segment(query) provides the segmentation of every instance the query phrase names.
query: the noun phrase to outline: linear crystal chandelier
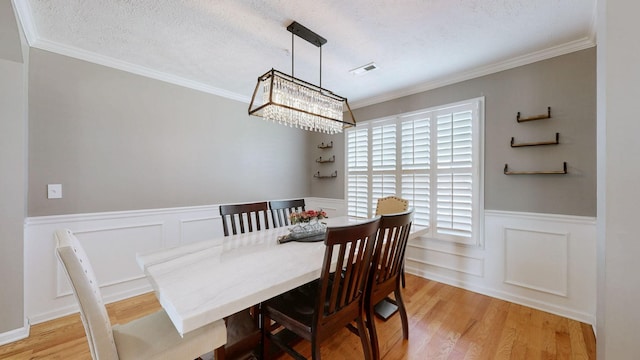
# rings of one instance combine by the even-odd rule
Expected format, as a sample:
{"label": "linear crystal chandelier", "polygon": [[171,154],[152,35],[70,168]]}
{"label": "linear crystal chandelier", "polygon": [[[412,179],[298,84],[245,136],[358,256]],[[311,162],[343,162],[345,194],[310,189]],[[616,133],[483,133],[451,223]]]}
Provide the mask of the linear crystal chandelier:
{"label": "linear crystal chandelier", "polygon": [[[346,98],[337,95],[328,90],[322,88],[322,45],[328,41],[295,21],[286,28],[292,33],[292,74],[288,75],[273,69],[259,77],[248,109],[249,115],[253,115],[282,124],[307,130],[316,131],[332,134],[341,132],[344,127],[357,125]],[[320,51],[320,84],[317,86],[294,77],[294,46],[294,35],[298,36],[318,47]],[[345,112],[350,119],[344,119]],[[261,96],[257,93],[262,92]]]}

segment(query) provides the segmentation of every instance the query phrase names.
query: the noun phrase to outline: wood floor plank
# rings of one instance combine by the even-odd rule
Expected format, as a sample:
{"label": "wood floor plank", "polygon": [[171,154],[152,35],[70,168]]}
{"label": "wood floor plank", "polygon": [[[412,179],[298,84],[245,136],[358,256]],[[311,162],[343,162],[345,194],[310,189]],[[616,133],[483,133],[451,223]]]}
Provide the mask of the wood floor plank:
{"label": "wood floor plank", "polygon": [[584,341],[587,357],[589,359],[596,359],[596,339],[591,325],[584,323],[580,323],[582,331],[582,337]]}
{"label": "wood floor plank", "polygon": [[[475,293],[407,274],[407,286],[403,293],[409,320],[409,341],[403,340],[399,315],[395,315],[387,321],[376,319],[382,360],[415,360],[428,359],[473,360],[532,359],[596,359],[596,341],[591,325],[582,323],[552,314]],[[0,359],[23,360],[84,360],[91,359],[83,327],[78,314],[31,326],[29,338],[0,346]],[[159,305],[153,293],[148,293],[106,306],[113,324],[124,323],[159,310]],[[363,354],[359,338],[344,328],[322,346],[321,354],[324,359],[361,359]],[[310,356],[310,345],[303,341],[296,347],[303,355]],[[285,354],[280,359],[290,359]]]}
{"label": "wood floor plank", "polygon": [[576,359],[581,360],[588,359],[588,354],[586,345],[584,337],[583,337],[581,324],[577,322],[568,322],[569,333],[571,346],[572,359]]}

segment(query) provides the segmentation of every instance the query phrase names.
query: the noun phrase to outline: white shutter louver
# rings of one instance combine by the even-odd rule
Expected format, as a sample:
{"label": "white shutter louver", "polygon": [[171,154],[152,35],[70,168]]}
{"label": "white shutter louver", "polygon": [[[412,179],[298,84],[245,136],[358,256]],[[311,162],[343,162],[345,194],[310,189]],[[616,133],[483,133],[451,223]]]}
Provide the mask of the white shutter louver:
{"label": "white shutter louver", "polygon": [[348,182],[347,191],[347,199],[348,215],[359,217],[368,217],[368,179],[367,175],[348,175],[347,184]]}
{"label": "white shutter louver", "polygon": [[372,213],[374,213],[377,205],[377,200],[380,198],[393,195],[396,195],[396,174],[373,174],[371,178],[371,186],[372,190],[371,197],[371,205]]}
{"label": "white shutter louver", "polygon": [[348,170],[347,177],[347,212],[349,216],[364,217],[368,217],[368,178],[367,174],[368,166],[368,128],[359,128],[346,133],[347,151],[347,166]]}
{"label": "white shutter louver", "polygon": [[438,174],[437,204],[437,233],[465,237],[471,237],[472,223],[472,194],[471,173],[466,174]]}
{"label": "white shutter louver", "polygon": [[402,190],[401,197],[409,201],[409,206],[414,209],[414,225],[421,228],[428,228],[430,224],[430,216],[431,212],[430,205],[430,178],[428,174],[402,174]]}
{"label": "white shutter louver", "polygon": [[378,199],[387,196],[396,195],[396,126],[395,122],[383,121],[385,122],[377,122],[372,126],[371,133],[372,143],[371,148],[372,156],[371,195],[371,213],[375,214]]}
{"label": "white shutter louver", "polygon": [[347,165],[349,170],[367,170],[368,166],[368,132],[366,128],[362,128],[347,132]]}
{"label": "white shutter louver", "polygon": [[465,238],[462,242],[469,242],[472,235],[472,201],[473,197],[472,180],[472,111],[466,110],[456,112],[454,108],[454,111],[442,112],[437,116],[437,174],[436,207],[437,211],[436,222],[437,234]]}
{"label": "white shutter louver", "polygon": [[401,196],[409,201],[409,205],[414,209],[414,226],[422,228],[428,228],[430,224],[430,178],[428,174],[430,167],[430,156],[431,152],[430,137],[430,122],[431,120],[427,114],[421,113],[403,117],[401,125],[401,151],[402,171]]}

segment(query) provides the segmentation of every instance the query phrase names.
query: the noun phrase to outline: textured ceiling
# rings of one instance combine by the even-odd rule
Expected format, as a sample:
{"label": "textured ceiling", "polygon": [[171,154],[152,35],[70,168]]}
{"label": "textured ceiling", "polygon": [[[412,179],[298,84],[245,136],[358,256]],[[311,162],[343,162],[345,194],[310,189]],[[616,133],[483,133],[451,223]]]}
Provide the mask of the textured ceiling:
{"label": "textured ceiling", "polygon": [[[366,104],[399,96],[508,67],[592,46],[596,0],[328,0],[305,1],[297,0],[262,1],[247,0],[14,0],[30,44],[37,47],[144,74],[245,101],[250,98],[258,76],[273,68],[291,74],[291,35],[285,27],[295,20],[326,38],[328,42],[322,48],[322,85],[354,103]],[[319,82],[319,49],[295,37],[295,76],[315,84]],[[379,69],[361,76],[350,75],[349,70],[375,61]]]}

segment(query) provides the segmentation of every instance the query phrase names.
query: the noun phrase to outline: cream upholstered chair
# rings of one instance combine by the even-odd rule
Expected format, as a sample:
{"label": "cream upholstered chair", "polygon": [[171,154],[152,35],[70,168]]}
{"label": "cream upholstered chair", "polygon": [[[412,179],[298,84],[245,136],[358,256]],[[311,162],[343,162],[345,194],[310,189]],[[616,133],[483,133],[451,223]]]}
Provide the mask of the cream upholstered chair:
{"label": "cream upholstered chair", "polygon": [[223,321],[221,320],[188,333],[181,337],[164,310],[135,320],[123,325],[116,325],[112,327],[94,273],[87,256],[78,240],[70,230],[57,230],[54,235],[57,241],[57,255],[63,266],[72,286],[74,295],[79,303],[81,316],[93,360],[158,359],[194,359],[223,345],[226,340],[226,329]]}
{"label": "cream upholstered chair", "polygon": [[383,198],[379,198],[377,202],[376,211],[375,215],[385,215],[399,213],[407,211],[410,203],[406,200],[395,196],[388,196]]}

